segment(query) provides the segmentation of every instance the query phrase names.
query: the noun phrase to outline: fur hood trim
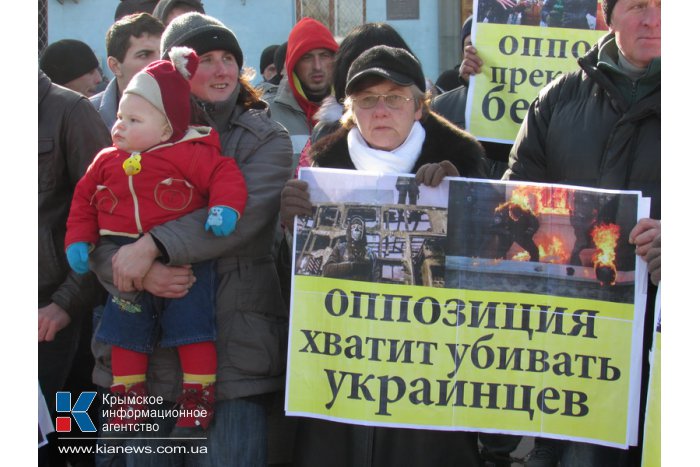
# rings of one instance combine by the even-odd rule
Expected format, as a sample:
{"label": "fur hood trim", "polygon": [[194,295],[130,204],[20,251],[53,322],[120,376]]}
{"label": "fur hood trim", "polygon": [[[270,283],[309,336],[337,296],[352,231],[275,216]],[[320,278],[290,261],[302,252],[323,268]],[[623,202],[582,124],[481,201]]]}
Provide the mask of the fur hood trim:
{"label": "fur hood trim", "polygon": [[333,95],[330,95],[324,98],[320,107],[314,117],[319,123],[330,124],[338,122],[341,118],[345,108],[337,101]]}

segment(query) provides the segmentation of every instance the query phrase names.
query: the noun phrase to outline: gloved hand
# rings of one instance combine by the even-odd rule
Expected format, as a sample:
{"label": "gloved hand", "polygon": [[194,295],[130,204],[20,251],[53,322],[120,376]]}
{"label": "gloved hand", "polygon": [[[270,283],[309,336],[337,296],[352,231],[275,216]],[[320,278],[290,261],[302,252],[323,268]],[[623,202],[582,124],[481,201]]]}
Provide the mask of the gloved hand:
{"label": "gloved hand", "polygon": [[436,187],[441,183],[445,176],[459,176],[459,173],[456,167],[450,162],[446,160],[444,160],[439,163],[429,163],[424,165],[419,168],[415,176],[416,184],[424,184],[430,187]]}
{"label": "gloved hand", "polygon": [[287,181],[281,193],[281,219],[284,225],[291,229],[294,225],[294,216],[312,216],[312,205],[310,201],[310,196],[308,192],[308,184],[304,181],[293,179]]}
{"label": "gloved hand", "polygon": [[209,215],[205,224],[205,230],[207,231],[211,230],[216,236],[227,236],[234,231],[238,218],[237,212],[232,208],[225,206],[213,206],[209,211]]}
{"label": "gloved hand", "polygon": [[77,242],[69,245],[66,250],[67,259],[72,270],[81,275],[89,272],[89,265],[88,261],[89,245],[87,242]]}

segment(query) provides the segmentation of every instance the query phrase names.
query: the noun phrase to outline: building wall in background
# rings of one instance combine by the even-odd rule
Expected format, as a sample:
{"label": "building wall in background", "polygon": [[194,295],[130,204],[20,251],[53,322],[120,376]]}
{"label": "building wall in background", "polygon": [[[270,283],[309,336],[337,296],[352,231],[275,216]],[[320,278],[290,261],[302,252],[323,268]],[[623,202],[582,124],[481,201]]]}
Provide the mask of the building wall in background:
{"label": "building wall in background", "polygon": [[420,0],[419,7],[419,20],[397,20],[387,21],[386,0],[367,0],[367,22],[388,22],[401,34],[420,61],[425,75],[434,82],[441,71],[439,67],[438,40],[438,23],[437,0]]}
{"label": "building wall in background", "polygon": [[[203,0],[207,14],[216,17],[235,32],[244,54],[244,66],[252,66],[256,72],[255,82],[259,81],[259,58],[263,49],[271,44],[279,44],[285,41],[296,20],[296,0]],[[62,5],[56,0],[48,0],[48,43],[65,38],[82,40],[92,47],[102,66],[103,71],[107,77],[112,78],[106,65],[105,34],[112,23],[118,0],[92,0],[64,1]],[[366,0],[366,22],[388,22],[399,31],[422,63],[426,77],[434,81],[440,73],[439,26],[439,0],[419,0],[419,19],[387,21],[387,0]],[[459,29],[453,33],[459,38]]]}

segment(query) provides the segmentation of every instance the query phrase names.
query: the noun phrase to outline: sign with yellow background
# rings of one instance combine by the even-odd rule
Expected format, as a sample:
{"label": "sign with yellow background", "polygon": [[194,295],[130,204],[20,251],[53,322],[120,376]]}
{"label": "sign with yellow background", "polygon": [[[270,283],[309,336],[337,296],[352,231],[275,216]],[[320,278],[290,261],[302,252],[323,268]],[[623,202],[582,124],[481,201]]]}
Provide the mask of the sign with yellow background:
{"label": "sign with yellow background", "polygon": [[[517,240],[503,257],[497,258],[484,246],[465,253],[461,245],[468,243],[464,234],[486,239],[477,245],[488,245],[494,228],[490,209],[474,208],[472,212],[485,212],[489,215],[472,215],[462,207],[463,193],[473,193],[486,204],[486,192],[509,204],[526,188],[551,191],[555,187],[504,182],[451,179],[445,200],[425,206],[420,200],[429,200],[433,189],[421,185],[418,205],[395,204],[392,193],[397,176],[365,176],[343,171],[304,171],[300,177],[309,182],[315,216],[297,221],[287,384],[286,413],[350,423],[383,426],[514,433],[584,441],[623,448],[636,442],[643,297],[636,286],[639,270],[634,259],[624,267],[625,245],[618,244],[615,275],[612,279],[584,258],[582,265],[570,263],[567,254],[556,264],[552,255],[540,255],[538,261],[517,260]],[[569,187],[556,187],[575,197],[584,192],[597,198],[593,202],[617,209],[616,226],[623,231],[634,225],[638,214],[639,192],[605,192]],[[559,220],[531,211],[540,224],[534,243],[544,243],[542,232],[554,232],[556,222],[571,222],[569,215]],[[348,276],[331,278],[329,272],[343,269]],[[350,236],[354,225],[362,225],[362,235]],[[357,259],[353,265],[347,253],[354,248]],[[358,277],[359,271],[367,274],[368,281]],[[328,268],[331,263],[345,267]]]}
{"label": "sign with yellow background", "polygon": [[[470,77],[466,111],[466,129],[480,140],[508,143],[513,141],[527,113],[530,104],[536,97],[539,91],[561,74],[578,69],[577,58],[583,56],[607,32],[601,17],[595,29],[580,29],[568,27],[550,27],[522,24],[503,24],[481,21],[474,21],[472,41],[484,63],[480,74]],[[509,21],[517,21],[522,17],[515,12],[509,16]],[[532,4],[539,2],[527,0],[519,3]],[[482,16],[477,7],[475,17]]]}

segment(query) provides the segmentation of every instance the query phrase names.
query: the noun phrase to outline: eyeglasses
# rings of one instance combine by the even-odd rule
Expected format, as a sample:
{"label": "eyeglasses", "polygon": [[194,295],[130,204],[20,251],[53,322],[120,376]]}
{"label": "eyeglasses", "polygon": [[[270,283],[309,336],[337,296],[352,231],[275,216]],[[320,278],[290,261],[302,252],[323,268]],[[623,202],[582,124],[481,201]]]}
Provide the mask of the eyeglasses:
{"label": "eyeglasses", "polygon": [[407,97],[400,95],[393,94],[391,95],[367,95],[352,99],[361,109],[369,109],[373,108],[377,105],[379,98],[383,98],[386,106],[391,109],[398,110],[402,108],[405,103],[415,100],[413,97]]}

